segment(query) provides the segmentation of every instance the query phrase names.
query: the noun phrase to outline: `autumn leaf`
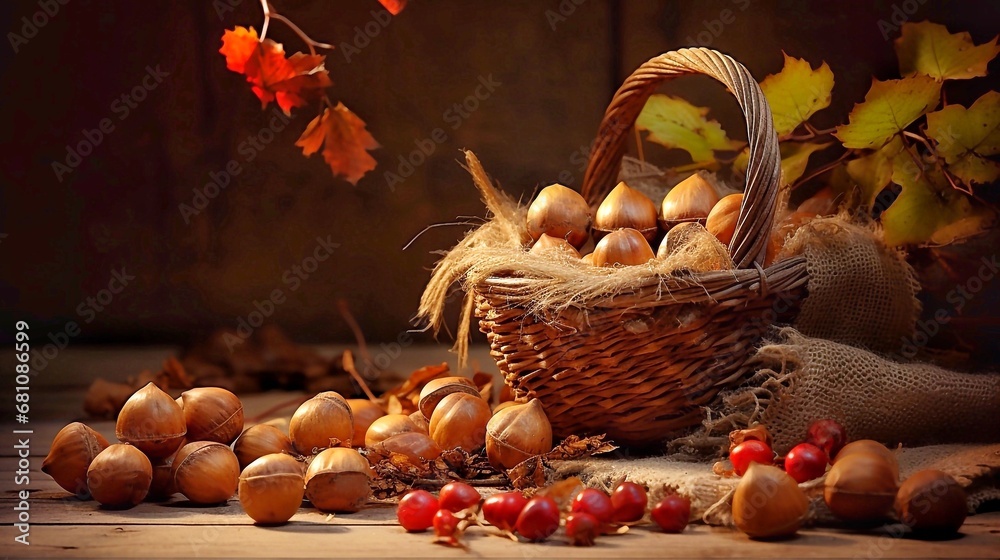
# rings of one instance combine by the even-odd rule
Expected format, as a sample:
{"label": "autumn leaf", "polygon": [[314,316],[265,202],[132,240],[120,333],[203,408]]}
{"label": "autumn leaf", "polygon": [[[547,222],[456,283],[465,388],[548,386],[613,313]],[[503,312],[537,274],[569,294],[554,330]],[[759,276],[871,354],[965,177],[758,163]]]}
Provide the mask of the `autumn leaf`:
{"label": "autumn leaf", "polygon": [[303,106],[320,98],[324,89],[333,84],[324,65],[325,56],[298,53],[286,58],[282,45],[269,39],[258,41],[256,31],[252,28],[237,27],[233,30],[226,30],[223,36],[223,45],[220,51],[226,58],[228,69],[244,74],[253,91],[261,101],[263,109],[274,100],[287,115],[294,108]]}
{"label": "autumn leaf", "polygon": [[903,23],[901,36],[893,42],[899,61],[901,75],[908,76],[919,74],[927,75],[939,81],[950,79],[965,79],[986,76],[988,63],[1000,52],[996,37],[986,43],[976,46],[968,32],[950,34],[944,25],[924,21],[917,23]]}
{"label": "autumn leaf", "polygon": [[867,155],[848,161],[846,165],[846,172],[861,191],[861,203],[865,208],[870,210],[873,206],[876,198],[892,179],[893,168],[892,163],[893,159],[904,148],[900,136],[895,136],[892,140],[878,150],[874,151]]}
{"label": "autumn leaf", "polygon": [[991,182],[1000,177],[1000,163],[986,158],[1000,153],[1000,93],[993,90],[983,95],[967,109],[960,105],[949,105],[936,112],[927,115],[927,135],[937,143],[936,151],[945,157],[949,171],[969,184]]}
{"label": "autumn leaf", "polygon": [[393,15],[398,15],[406,6],[408,0],[379,0],[383,7]]}
{"label": "autumn leaf", "polygon": [[849,124],[838,126],[835,135],[847,148],[866,149],[877,149],[920,117],[938,105],[941,84],[930,78],[922,75],[898,80],[879,81],[874,80],[864,102],[855,105],[849,116]]}
{"label": "autumn leaf", "polygon": [[367,130],[364,122],[340,102],[333,108],[328,108],[310,122],[296,143],[307,157],[322,149],[323,156],[335,176],[341,176],[354,185],[369,171],[376,167],[376,162],[367,151],[380,147]]}
{"label": "autumn leaf", "polygon": [[[809,157],[815,152],[829,147],[833,143],[787,142],[781,142],[779,146],[781,158],[781,186],[792,184],[803,175],[807,167]],[[733,162],[734,173],[745,174],[748,164],[749,154],[748,149],[744,149]]]}
{"label": "autumn leaf", "polygon": [[824,61],[815,71],[806,60],[794,58],[784,52],[784,66],[779,73],[768,76],[759,84],[770,106],[777,134],[781,136],[789,134],[818,111],[829,106],[834,82],[833,72]]}
{"label": "autumn leaf", "polygon": [[636,121],[636,125],[639,129],[648,131],[648,139],[669,148],[677,148],[687,151],[695,163],[710,163],[715,161],[714,150],[735,150],[742,146],[741,142],[730,140],[718,122],[706,118],[709,109],[695,106],[680,98],[657,94],[650,97]]}
{"label": "autumn leaf", "polygon": [[885,241],[889,246],[912,245],[946,245],[985,232],[995,221],[995,213],[983,205],[974,204],[972,199],[965,194],[951,187],[940,168],[929,166],[922,170],[905,150],[894,156],[893,164],[892,181],[902,187],[900,194],[889,208],[882,214],[881,221],[884,231]]}

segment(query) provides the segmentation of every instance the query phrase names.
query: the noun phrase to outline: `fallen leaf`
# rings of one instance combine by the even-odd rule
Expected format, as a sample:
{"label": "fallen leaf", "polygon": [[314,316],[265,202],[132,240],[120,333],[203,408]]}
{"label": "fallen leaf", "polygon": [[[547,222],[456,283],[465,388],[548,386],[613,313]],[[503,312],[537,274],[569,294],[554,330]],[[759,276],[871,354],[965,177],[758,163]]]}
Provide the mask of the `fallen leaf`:
{"label": "fallen leaf", "polygon": [[323,96],[323,90],[333,84],[324,65],[325,56],[296,53],[287,58],[282,45],[269,39],[258,41],[256,31],[252,28],[237,27],[233,30],[225,30],[222,40],[223,45],[220,51],[226,58],[228,69],[244,74],[262,104],[262,109],[274,100],[287,115],[294,108],[303,106]]}
{"label": "fallen leaf", "polygon": [[323,146],[323,157],[335,176],[341,176],[354,185],[368,172],[376,167],[376,162],[367,151],[380,147],[367,130],[364,122],[340,102],[333,108],[328,108],[310,122],[296,144],[303,149],[303,155],[309,156],[318,151]]}
{"label": "fallen leaf", "polygon": [[385,8],[388,11],[393,15],[398,15],[405,8],[407,4],[407,0],[378,0]]}
{"label": "fallen leaf", "polygon": [[677,148],[687,151],[695,163],[707,164],[715,162],[714,150],[738,150],[743,144],[738,141],[730,140],[718,122],[706,118],[709,109],[695,106],[683,99],[659,94],[650,96],[636,122],[637,127],[648,132],[647,139],[669,148]]}
{"label": "fallen leaf", "polygon": [[878,195],[890,182],[892,178],[892,159],[904,148],[900,136],[895,136],[892,140],[879,149],[861,157],[848,161],[846,165],[846,172],[860,190],[861,198],[860,202],[867,211],[871,209]]}
{"label": "fallen leaf", "polygon": [[951,172],[970,185],[974,183],[988,183],[1000,178],[1000,163],[986,158],[1000,153],[1000,93],[991,90],[979,98],[968,108],[958,105],[949,105],[936,112],[927,115],[927,135],[936,142],[936,151],[944,156]]}
{"label": "fallen leaf", "polygon": [[806,121],[816,112],[829,106],[834,82],[834,76],[829,66],[824,62],[814,71],[807,60],[794,58],[784,52],[784,66],[779,73],[766,76],[760,85],[771,109],[776,132],[780,136],[789,134]]}
{"label": "fallen leaf", "polygon": [[879,81],[875,79],[863,102],[855,105],[849,116],[849,124],[838,126],[835,135],[847,148],[866,149],[877,149],[920,117],[935,108],[938,104],[941,84],[926,76],[916,76],[897,80]]}
{"label": "fallen leaf", "polygon": [[903,151],[896,155],[893,161],[892,181],[902,187],[900,194],[888,209],[883,212],[881,219],[886,244],[890,246],[913,245],[947,245],[980,234],[993,225],[996,217],[993,211],[984,206],[977,204],[967,195],[951,187],[940,168],[929,166],[922,171],[907,151]]}
{"label": "fallen leaf", "polygon": [[940,81],[951,79],[965,79],[986,76],[988,63],[1000,52],[996,37],[986,43],[976,46],[968,32],[951,34],[945,26],[927,21],[916,23],[903,23],[901,36],[893,42],[899,61],[901,75],[906,76],[922,74]]}
{"label": "fallen leaf", "polygon": [[598,454],[607,453],[618,449],[618,447],[605,439],[605,434],[582,438],[574,435],[568,436],[559,444],[548,453],[544,455],[545,459],[552,460],[566,460],[579,459]]}

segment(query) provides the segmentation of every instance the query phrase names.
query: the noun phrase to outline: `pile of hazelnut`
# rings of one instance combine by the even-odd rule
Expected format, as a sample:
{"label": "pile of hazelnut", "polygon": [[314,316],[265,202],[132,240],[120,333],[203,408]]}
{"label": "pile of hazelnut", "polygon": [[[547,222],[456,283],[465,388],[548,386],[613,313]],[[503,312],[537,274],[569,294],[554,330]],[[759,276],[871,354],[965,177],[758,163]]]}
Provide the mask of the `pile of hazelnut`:
{"label": "pile of hazelnut", "polygon": [[179,492],[194,504],[220,504],[237,494],[244,511],[259,524],[283,524],[297,512],[304,498],[323,512],[353,512],[363,508],[370,498],[373,471],[368,461],[356,448],[366,447],[383,456],[400,455],[417,467],[437,458],[444,450],[461,449],[472,454],[484,448],[491,464],[498,470],[511,468],[529,458],[552,450],[552,428],[539,402],[533,400],[523,404],[507,402],[492,410],[473,382],[463,377],[446,377],[427,382],[420,394],[417,411],[412,414],[385,414],[377,404],[367,399],[346,399],[336,392],[322,392],[302,403],[290,418],[287,434],[271,424],[257,424],[243,431],[243,406],[238,397],[225,389],[210,387],[187,390],[176,400],[152,383],[135,392],[124,405],[117,420],[116,435],[121,443],[111,445],[100,433],[77,421],[59,431],[41,468],[63,488],[82,497],[88,494],[107,508],[129,508],[145,500],[163,500]]}
{"label": "pile of hazelnut", "polygon": [[[663,199],[658,210],[654,201],[641,192],[621,182],[612,190],[594,213],[580,193],[556,183],[542,189],[528,208],[526,227],[533,241],[530,253],[556,252],[600,267],[643,265],[653,259],[663,259],[670,255],[671,248],[669,232],[676,228],[687,228],[696,223],[701,225],[727,247],[733,237],[744,195],[738,192],[721,197],[712,182],[703,173],[695,173],[674,186]],[[833,213],[835,207],[829,192],[824,192],[799,206],[795,212],[781,214],[774,227],[767,248],[766,266],[773,262],[790,234],[810,218]],[[656,254],[651,247],[662,234]],[[580,254],[592,247],[592,251]]]}

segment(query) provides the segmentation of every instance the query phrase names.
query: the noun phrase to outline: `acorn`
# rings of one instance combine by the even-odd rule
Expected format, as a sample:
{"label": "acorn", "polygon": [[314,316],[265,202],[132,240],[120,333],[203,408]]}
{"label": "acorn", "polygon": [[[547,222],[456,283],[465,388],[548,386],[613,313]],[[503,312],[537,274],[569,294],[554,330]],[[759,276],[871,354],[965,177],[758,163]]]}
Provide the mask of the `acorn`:
{"label": "acorn", "polygon": [[292,454],[295,452],[288,436],[278,428],[268,424],[258,424],[246,429],[233,445],[233,449],[239,461],[241,469],[245,469],[250,463],[263,456],[276,453]]}
{"label": "acorn", "polygon": [[67,491],[75,494],[82,499],[87,497],[87,470],[95,457],[109,446],[109,442],[99,433],[83,423],[73,422],[62,428],[54,438],[49,452],[41,466],[41,470],[53,478],[58,485]]}
{"label": "acorn", "polygon": [[840,519],[855,523],[870,524],[882,521],[893,507],[897,489],[897,476],[891,463],[883,456],[872,452],[860,451],[843,456],[843,449],[826,475],[824,491],[824,499],[831,512]]}
{"label": "acorn", "polygon": [[951,475],[938,470],[926,469],[912,475],[900,486],[894,505],[896,514],[900,521],[911,528],[919,536],[927,536],[932,537],[952,535],[958,531],[965,521],[968,510],[967,499],[964,489]]}
{"label": "acorn", "polygon": [[445,396],[434,409],[429,423],[430,437],[443,449],[448,450],[459,448],[471,453],[484,446],[486,437],[486,427],[491,415],[490,405],[481,396],[458,392]]}
{"label": "acorn", "polygon": [[435,407],[446,396],[451,393],[460,392],[476,396],[480,396],[479,390],[473,381],[467,378],[458,376],[451,376],[431,380],[421,389],[418,404],[418,408],[425,418],[429,420]]}
{"label": "acorn", "polygon": [[219,387],[199,387],[183,392],[179,398],[184,414],[187,432],[186,437],[187,441],[213,441],[229,445],[239,436],[243,429],[244,415],[242,402],[234,393]]}
{"label": "acorn", "polygon": [[537,240],[543,234],[564,239],[574,247],[578,249],[587,242],[592,219],[590,207],[579,193],[562,185],[554,184],[541,190],[529,207],[527,213],[527,230],[533,240]]}
{"label": "acorn", "polygon": [[312,455],[314,451],[330,447],[345,446],[349,447],[354,433],[354,421],[350,406],[340,394],[331,391],[320,393],[306,401],[296,409],[289,424],[289,436],[294,449],[304,455]]}
{"label": "acorn", "polygon": [[227,445],[216,442],[201,441],[187,444],[180,449],[173,461],[174,487],[192,502],[198,504],[215,504],[224,502],[236,493],[239,481],[240,470],[239,461],[233,452]]}
{"label": "acorn", "polygon": [[345,448],[330,448],[322,451],[314,457],[306,471],[305,480],[305,495],[316,508],[325,512],[354,512],[360,510],[366,504],[370,494],[369,475],[370,466],[366,459],[353,449]]}
{"label": "acorn", "polygon": [[304,474],[302,464],[288,454],[269,454],[254,460],[240,473],[238,492],[239,501],[244,510],[257,524],[280,524],[288,521],[298,510],[301,505],[304,494]]}
{"label": "acorn", "polygon": [[131,395],[122,408],[116,423],[116,436],[122,442],[131,444],[152,459],[162,459],[173,455],[184,441],[187,430],[183,411],[176,401],[151,382]]}
{"label": "acorn", "polygon": [[728,247],[734,235],[743,199],[743,193],[735,193],[724,197],[714,206],[706,219],[705,227],[711,233],[724,245]]}
{"label": "acorn", "polygon": [[560,255],[575,258],[580,258],[580,253],[569,242],[562,238],[553,237],[543,233],[534,243],[528,253],[542,255],[546,254],[553,255]]}
{"label": "acorn", "polygon": [[637,230],[648,242],[654,238],[657,232],[657,213],[655,204],[643,193],[630,187],[624,182],[620,182],[607,196],[598,208],[594,221],[595,238],[602,238],[613,231],[626,228]]}
{"label": "acorn", "polygon": [[129,444],[112,444],[98,454],[91,463],[87,471],[87,484],[92,497],[103,506],[111,508],[126,508],[135,506],[143,500],[147,494],[152,480],[152,466],[146,455],[137,448]]}
{"label": "acorn", "polygon": [[411,432],[420,432],[419,428],[411,419],[409,415],[401,414],[389,414],[375,420],[371,425],[365,435],[364,443],[366,447],[373,447],[377,444],[395,435]]}
{"label": "acorn", "polygon": [[347,403],[351,409],[353,417],[354,433],[352,440],[352,447],[364,447],[365,443],[365,435],[371,424],[379,418],[385,416],[385,412],[375,403],[368,399],[347,399]]}

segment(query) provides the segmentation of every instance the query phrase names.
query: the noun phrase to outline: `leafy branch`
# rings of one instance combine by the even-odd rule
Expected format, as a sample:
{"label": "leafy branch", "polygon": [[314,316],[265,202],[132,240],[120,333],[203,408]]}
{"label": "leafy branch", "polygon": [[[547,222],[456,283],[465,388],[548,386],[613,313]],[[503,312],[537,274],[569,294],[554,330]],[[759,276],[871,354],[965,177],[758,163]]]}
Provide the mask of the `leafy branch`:
{"label": "leafy branch", "polygon": [[[318,54],[316,49],[333,50],[334,46],[313,39],[291,20],[274,9],[267,0],[260,0],[264,17],[259,38],[255,29],[238,26],[223,33],[220,53],[224,55],[228,69],[244,75],[265,110],[273,100],[287,116],[294,109],[314,103],[318,103],[318,114],[308,125],[296,143],[307,157],[321,150],[324,158],[334,176],[339,176],[353,184],[376,166],[376,162],[368,152],[380,147],[366,128],[365,122],[341,103],[334,104],[326,91],[333,84],[325,66],[326,56]],[[308,47],[309,55],[299,52],[287,57],[282,44],[266,38],[272,19],[285,24]],[[403,9],[406,0],[379,0],[393,16]]]}
{"label": "leafy branch", "polygon": [[[808,119],[829,106],[835,77],[826,62],[814,69],[807,61],[784,54],[783,69],[759,83],[770,104],[780,145],[783,188],[791,190],[822,176],[832,190],[854,211],[879,214],[887,243],[894,245],[942,245],[957,242],[982,233],[996,221],[997,211],[975,196],[977,186],[1000,180],[1000,165],[994,156],[1000,153],[1000,93],[990,90],[968,107],[947,103],[944,88],[948,80],[986,77],[988,64],[1000,51],[996,38],[976,46],[968,33],[953,34],[937,23],[905,23],[894,45],[900,64],[900,80],[873,81],[864,101],[855,105],[845,124],[829,129],[817,129]],[[692,106],[686,113],[700,116],[702,121],[687,123],[690,130],[717,130],[714,143],[679,133],[663,134],[663,129],[678,126],[662,116],[662,99],[646,105],[636,127],[648,131],[647,140],[689,151],[698,167],[717,167],[722,160],[715,152],[733,149],[720,125],[705,118],[707,110]],[[840,156],[824,164],[808,170],[811,154],[839,146]],[[875,207],[880,195],[894,184],[899,193],[884,210]],[[748,153],[745,149],[731,163],[736,174],[746,172]]]}

